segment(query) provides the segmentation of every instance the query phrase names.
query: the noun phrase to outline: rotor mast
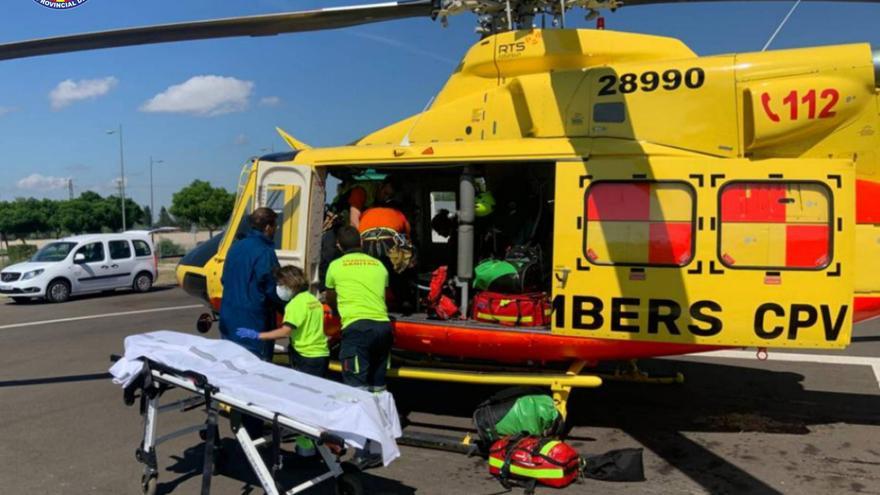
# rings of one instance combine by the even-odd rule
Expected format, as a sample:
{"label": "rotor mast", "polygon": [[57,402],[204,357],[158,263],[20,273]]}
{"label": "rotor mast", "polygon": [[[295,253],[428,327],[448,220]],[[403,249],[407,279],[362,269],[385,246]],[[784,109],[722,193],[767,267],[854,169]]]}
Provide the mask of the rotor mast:
{"label": "rotor mast", "polygon": [[478,20],[476,31],[484,36],[515,30],[526,30],[538,27],[535,23],[537,17],[551,20],[551,27],[565,27],[565,12],[575,8],[582,8],[588,12],[588,18],[595,15],[601,10],[615,10],[624,3],[619,0],[442,0],[435,15],[445,24],[449,16],[468,12],[476,15]]}

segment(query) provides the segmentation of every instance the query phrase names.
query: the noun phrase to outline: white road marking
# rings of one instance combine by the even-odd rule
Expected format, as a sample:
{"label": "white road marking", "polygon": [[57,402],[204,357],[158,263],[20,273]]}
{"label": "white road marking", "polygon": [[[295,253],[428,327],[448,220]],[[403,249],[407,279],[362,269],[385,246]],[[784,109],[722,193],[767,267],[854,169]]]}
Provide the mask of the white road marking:
{"label": "white road marking", "polygon": [[0,330],[43,325],[96,319],[143,314],[173,311],[187,309],[200,308],[204,306],[200,304],[169,307],[123,312],[110,313],[48,320],[12,324],[0,326]]}
{"label": "white road marking", "polygon": [[[873,371],[879,388],[880,386],[880,358],[872,357],[816,354],[810,354],[775,352],[770,351],[767,361],[775,361],[848,365],[867,366],[871,367]],[[746,359],[757,360],[756,352],[752,351],[736,350],[720,350],[688,355],[691,357],[705,357],[735,359]]]}

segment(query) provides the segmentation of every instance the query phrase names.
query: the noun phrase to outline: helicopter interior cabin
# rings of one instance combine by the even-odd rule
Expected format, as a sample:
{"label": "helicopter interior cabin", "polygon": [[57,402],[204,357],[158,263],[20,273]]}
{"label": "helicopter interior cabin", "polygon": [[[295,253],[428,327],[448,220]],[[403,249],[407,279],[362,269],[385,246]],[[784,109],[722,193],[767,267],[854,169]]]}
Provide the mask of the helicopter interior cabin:
{"label": "helicopter interior cabin", "polygon": [[[391,277],[388,297],[389,309],[398,321],[440,321],[444,323],[469,326],[495,323],[518,327],[523,319],[530,319],[528,326],[550,328],[514,311],[508,317],[482,314],[478,317],[473,309],[474,297],[480,291],[490,291],[504,294],[545,293],[549,302],[552,271],[555,171],[555,163],[520,163],[453,164],[395,167],[329,167],[323,170],[326,178],[325,220],[330,213],[336,217],[336,227],[350,222],[352,195],[363,198],[363,216],[373,207],[389,205],[403,213],[409,222],[412,257],[407,268],[399,270],[387,263]],[[449,307],[438,310],[436,299],[431,298],[431,282],[440,283],[434,271],[446,266],[447,277],[442,292],[459,311],[457,316],[447,314]],[[319,284],[330,261],[339,255],[325,224],[322,230],[321,261],[319,265]]]}

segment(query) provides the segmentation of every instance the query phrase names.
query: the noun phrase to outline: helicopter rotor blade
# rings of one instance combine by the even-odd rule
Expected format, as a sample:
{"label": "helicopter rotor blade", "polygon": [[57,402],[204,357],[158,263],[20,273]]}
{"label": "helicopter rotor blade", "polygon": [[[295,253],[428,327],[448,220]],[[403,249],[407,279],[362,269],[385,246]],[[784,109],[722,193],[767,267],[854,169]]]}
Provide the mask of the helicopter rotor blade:
{"label": "helicopter rotor blade", "polygon": [[401,0],[358,6],[340,7],[303,11],[147,26],[47,38],[0,44],[0,60],[6,60],[52,54],[82,51],[97,49],[171,42],[245,36],[270,36],[279,34],[340,28],[376,22],[414,17],[432,17],[435,3],[431,0]]}
{"label": "helicopter rotor blade", "polygon": [[[621,0],[618,2],[622,7],[631,6],[647,5],[658,4],[691,3],[727,2],[732,2],[736,0]],[[811,1],[827,3],[878,3],[880,0],[804,0],[807,1]]]}

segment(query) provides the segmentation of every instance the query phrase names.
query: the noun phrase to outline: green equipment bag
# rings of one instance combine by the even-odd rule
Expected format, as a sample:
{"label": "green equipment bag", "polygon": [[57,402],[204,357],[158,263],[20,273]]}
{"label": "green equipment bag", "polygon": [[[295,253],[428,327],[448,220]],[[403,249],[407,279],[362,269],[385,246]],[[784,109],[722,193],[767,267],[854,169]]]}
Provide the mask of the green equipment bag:
{"label": "green equipment bag", "polygon": [[521,290],[520,277],[516,266],[512,263],[508,261],[495,259],[488,259],[479,263],[474,269],[475,275],[473,285],[476,290],[481,291],[488,291],[504,293],[519,293]]}
{"label": "green equipment bag", "polygon": [[523,245],[510,247],[503,260],[491,258],[480,262],[474,269],[475,275],[473,286],[478,291],[487,291],[508,294],[520,294],[530,292],[541,292],[545,286],[542,252],[540,246],[530,246]]}
{"label": "green equipment bag", "polygon": [[557,436],[564,430],[564,421],[552,398],[539,388],[531,387],[515,387],[500,391],[479,405],[473,414],[473,420],[478,432],[481,447],[484,452],[497,440],[503,436],[523,434],[538,436]]}

